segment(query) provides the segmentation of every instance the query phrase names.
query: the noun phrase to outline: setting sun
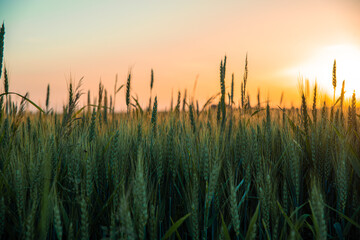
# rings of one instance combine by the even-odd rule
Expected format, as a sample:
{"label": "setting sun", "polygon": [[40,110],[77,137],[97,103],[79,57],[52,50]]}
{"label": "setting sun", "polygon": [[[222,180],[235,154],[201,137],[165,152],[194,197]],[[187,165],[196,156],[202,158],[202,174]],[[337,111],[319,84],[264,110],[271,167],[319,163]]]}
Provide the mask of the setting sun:
{"label": "setting sun", "polygon": [[305,78],[308,78],[312,82],[316,80],[319,85],[321,90],[332,96],[333,92],[332,79],[332,72],[334,60],[336,60],[337,87],[336,92],[337,96],[340,94],[342,81],[345,80],[345,88],[346,90],[345,97],[350,97],[353,91],[360,92],[360,45],[344,44],[340,45],[327,46],[320,48],[315,52],[313,57],[309,58],[309,60],[295,67],[290,68],[287,72],[294,74],[299,74]]}

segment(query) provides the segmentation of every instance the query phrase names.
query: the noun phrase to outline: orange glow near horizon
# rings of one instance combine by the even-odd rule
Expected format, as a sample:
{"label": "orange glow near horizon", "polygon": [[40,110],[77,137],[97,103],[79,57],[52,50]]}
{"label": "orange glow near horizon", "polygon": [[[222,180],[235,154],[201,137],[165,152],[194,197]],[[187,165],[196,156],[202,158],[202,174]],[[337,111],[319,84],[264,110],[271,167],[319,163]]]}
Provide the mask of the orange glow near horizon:
{"label": "orange glow near horizon", "polygon": [[[287,1],[283,0],[267,1],[262,0],[244,1],[183,1],[177,4],[173,2],[164,2],[160,0],[128,2],[108,0],[100,2],[90,1],[75,1],[66,0],[58,3],[42,0],[35,0],[29,3],[25,1],[0,3],[0,21],[4,20],[6,29],[4,56],[10,79],[10,90],[24,94],[28,91],[32,100],[44,107],[47,83],[51,86],[50,105],[60,112],[67,98],[67,84],[71,74],[73,79],[77,80],[84,76],[83,93],[90,89],[92,99],[96,97],[100,78],[109,94],[112,94],[116,73],[119,77],[119,84],[125,83],[129,69],[132,69],[132,95],[139,97],[139,102],[143,107],[147,107],[150,91],[150,70],[154,68],[155,78],[153,96],[158,95],[159,109],[169,109],[172,90],[175,103],[178,90],[183,95],[185,88],[189,97],[194,96],[199,102],[200,107],[213,95],[220,91],[219,76],[220,60],[227,54],[226,83],[227,91],[230,91],[231,73],[235,73],[235,102],[238,103],[246,53],[248,53],[249,69],[248,89],[251,106],[256,104],[257,89],[260,88],[262,102],[269,100],[273,106],[279,105],[280,93],[284,92],[284,103],[287,107],[299,105],[298,80],[299,76],[309,79],[310,83],[318,82],[322,94],[332,95],[332,65],[335,58],[337,62],[337,95],[339,95],[343,79],[348,97],[354,90],[360,94],[360,1],[354,0]],[[116,98],[117,110],[125,110],[124,90]],[[195,79],[199,76],[195,93],[192,93]],[[80,104],[86,104],[86,95],[80,99]]]}

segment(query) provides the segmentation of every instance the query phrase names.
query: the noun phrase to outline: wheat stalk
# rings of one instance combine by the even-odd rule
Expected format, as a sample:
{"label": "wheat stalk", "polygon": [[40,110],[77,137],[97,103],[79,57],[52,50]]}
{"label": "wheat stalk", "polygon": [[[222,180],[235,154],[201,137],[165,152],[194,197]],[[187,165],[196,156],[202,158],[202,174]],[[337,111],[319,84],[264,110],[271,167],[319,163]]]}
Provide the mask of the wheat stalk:
{"label": "wheat stalk", "polygon": [[0,77],[1,79],[2,72],[2,68],[4,48],[4,43],[5,29],[4,22],[3,22],[1,27],[0,30]]}

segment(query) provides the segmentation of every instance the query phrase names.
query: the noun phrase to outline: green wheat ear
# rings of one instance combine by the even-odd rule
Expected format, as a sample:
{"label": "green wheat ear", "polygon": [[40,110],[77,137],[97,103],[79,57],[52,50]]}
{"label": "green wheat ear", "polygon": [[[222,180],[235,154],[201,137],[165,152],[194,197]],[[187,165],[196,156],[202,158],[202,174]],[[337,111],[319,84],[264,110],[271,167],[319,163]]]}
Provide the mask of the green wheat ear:
{"label": "green wheat ear", "polygon": [[357,132],[357,128],[356,113],[356,100],[355,89],[352,95],[351,102],[349,106],[348,121],[348,125],[350,130],[355,130],[353,131]]}
{"label": "green wheat ear", "polygon": [[332,79],[332,83],[334,90],[334,103],[335,101],[335,92],[337,83],[336,74],[336,60],[335,58],[333,65]]}
{"label": "green wheat ear", "polygon": [[302,123],[306,136],[308,136],[308,118],[307,107],[306,98],[304,93],[302,93],[301,99],[302,97],[301,110],[301,117],[302,117],[301,119]]}
{"label": "green wheat ear", "polygon": [[9,91],[9,82],[8,78],[7,69],[5,65],[4,68],[4,87],[5,93],[8,93]]}
{"label": "green wheat ear", "polygon": [[108,104],[108,100],[107,91],[105,88],[104,103],[103,118],[104,122],[107,123],[107,116]]}
{"label": "green wheat ear", "polygon": [[343,117],[343,106],[344,102],[345,86],[345,80],[343,80],[341,92],[340,102],[341,112],[341,120]]}
{"label": "green wheat ear", "polygon": [[315,84],[313,92],[313,104],[312,108],[313,120],[314,124],[316,124],[317,118],[317,110],[316,106],[317,102],[317,84],[315,81]]}
{"label": "green wheat ear", "polygon": [[131,72],[129,72],[126,86],[126,104],[129,111],[130,103],[130,96],[131,80]]}
{"label": "green wheat ear", "polygon": [[246,97],[245,95],[246,91],[246,87],[248,76],[248,54],[246,54],[245,63],[245,67],[243,79],[243,82],[241,82],[241,100],[242,108],[245,108],[247,104],[246,103]]}
{"label": "green wheat ear", "polygon": [[185,112],[186,103],[187,95],[187,89],[185,89],[183,100],[183,104],[182,111]]}
{"label": "green wheat ear", "polygon": [[49,83],[47,87],[46,100],[46,112],[48,112],[49,103],[50,91],[50,87]]}
{"label": "green wheat ear", "polygon": [[154,73],[152,68],[151,70],[151,76],[150,89],[152,90],[153,89],[154,79]]}
{"label": "green wheat ear", "polygon": [[179,90],[178,93],[177,104],[175,108],[175,112],[178,114],[180,111],[181,97],[181,93]]}
{"label": "green wheat ear", "polygon": [[151,69],[151,73],[150,88],[150,92],[149,105],[148,110],[149,112],[151,108],[152,92],[154,81],[154,74],[153,69]]}
{"label": "green wheat ear", "polygon": [[233,101],[234,93],[234,72],[232,75],[231,90],[230,99],[230,103],[228,104],[232,105]]}
{"label": "green wheat ear", "polygon": [[192,103],[189,108],[189,116],[192,128],[194,133],[196,133],[196,127],[194,115],[194,108]]}
{"label": "green wheat ear", "polygon": [[[7,71],[6,66],[4,66],[4,86],[5,94],[8,94],[9,87],[9,83]],[[8,113],[11,106],[11,96],[6,95],[5,112]]]}
{"label": "green wheat ear", "polygon": [[5,30],[4,21],[3,23],[0,30],[0,77],[1,79],[2,69],[3,56],[4,46],[4,40]]}
{"label": "green wheat ear", "polygon": [[226,57],[225,55],[224,61],[225,62],[221,61],[220,70],[220,79],[221,97],[221,105],[222,115],[223,119],[224,119],[226,115],[225,102],[225,81],[226,63]]}
{"label": "green wheat ear", "polygon": [[157,114],[157,97],[156,95],[154,102],[153,110],[152,113],[151,122],[152,130],[155,137],[156,134],[156,130]]}

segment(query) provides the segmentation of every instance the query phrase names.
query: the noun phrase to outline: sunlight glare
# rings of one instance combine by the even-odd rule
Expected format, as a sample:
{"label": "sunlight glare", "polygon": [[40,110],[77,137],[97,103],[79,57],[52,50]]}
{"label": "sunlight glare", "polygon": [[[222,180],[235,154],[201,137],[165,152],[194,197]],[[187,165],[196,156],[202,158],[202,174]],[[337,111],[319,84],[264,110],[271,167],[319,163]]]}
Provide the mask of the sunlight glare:
{"label": "sunlight glare", "polygon": [[312,84],[316,80],[319,85],[320,89],[330,96],[333,96],[332,73],[334,59],[336,59],[337,82],[336,91],[336,95],[339,96],[341,91],[342,81],[345,80],[345,98],[350,97],[354,90],[360,95],[360,48],[359,46],[343,44],[345,45],[338,45],[328,46],[321,49],[308,61],[289,70],[290,72],[299,74],[305,78],[308,78]]}

